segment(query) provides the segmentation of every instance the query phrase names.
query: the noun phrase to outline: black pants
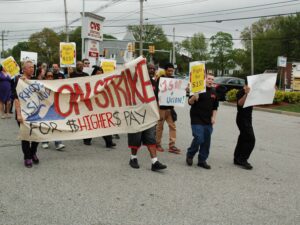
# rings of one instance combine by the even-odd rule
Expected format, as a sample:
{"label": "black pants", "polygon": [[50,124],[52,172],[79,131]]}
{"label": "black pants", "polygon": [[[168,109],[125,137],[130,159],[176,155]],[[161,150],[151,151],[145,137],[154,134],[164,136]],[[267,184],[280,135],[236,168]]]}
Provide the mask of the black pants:
{"label": "black pants", "polygon": [[38,145],[40,143],[36,142],[32,142],[23,140],[21,142],[23,154],[24,154],[24,160],[28,159],[32,159],[35,154],[36,154]]}
{"label": "black pants", "polygon": [[[22,140],[21,143],[22,150],[24,155],[24,160],[28,159],[32,159],[35,154],[36,154],[38,145],[40,143],[36,142],[33,142],[32,140],[32,142],[24,140]],[[17,122],[19,127],[20,127],[20,124],[21,123]]]}
{"label": "black pants", "polygon": [[240,135],[239,135],[237,144],[235,150],[234,154],[234,158],[241,161],[241,162],[246,161],[248,160],[254,148],[255,144],[255,138],[254,131],[252,125],[252,121],[249,121],[242,118],[237,118],[236,122],[238,127],[240,131]]}
{"label": "black pants", "polygon": [[[111,147],[113,142],[112,141],[112,135],[106,135],[108,136],[103,136],[104,141],[105,139],[106,147]],[[92,138],[88,138],[83,140],[85,144],[86,143],[91,143]]]}

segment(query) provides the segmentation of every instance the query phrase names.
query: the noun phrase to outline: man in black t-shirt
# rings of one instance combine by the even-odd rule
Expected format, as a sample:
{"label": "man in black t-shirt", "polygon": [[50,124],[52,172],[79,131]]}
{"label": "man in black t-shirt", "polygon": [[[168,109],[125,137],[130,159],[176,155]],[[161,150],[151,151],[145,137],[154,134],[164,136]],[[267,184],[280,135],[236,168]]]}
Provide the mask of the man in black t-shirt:
{"label": "man in black t-shirt", "polygon": [[58,64],[53,64],[52,67],[53,78],[54,80],[59,79],[65,79],[64,74],[60,72],[60,68]]}
{"label": "man in black t-shirt", "polygon": [[[90,76],[87,73],[83,72],[83,69],[84,65],[82,61],[77,61],[76,66],[76,70],[70,74],[70,78],[74,78],[81,77]],[[85,138],[87,139],[83,139],[83,143],[86,145],[91,145],[91,140],[93,139],[89,138]]]}
{"label": "man in black t-shirt", "polygon": [[245,169],[251,170],[253,168],[251,164],[247,161],[249,158],[251,153],[254,148],[255,144],[255,137],[253,128],[252,123],[252,113],[253,107],[251,106],[243,108],[243,106],[245,102],[250,89],[246,84],[244,88],[237,93],[237,113],[236,122],[240,132],[234,154],[234,164],[240,166]]}
{"label": "man in black t-shirt", "polygon": [[70,78],[75,78],[79,77],[90,76],[87,73],[83,72],[83,69],[84,65],[82,61],[77,61],[76,66],[76,70],[70,74]]}
{"label": "man in black t-shirt", "polygon": [[190,113],[192,132],[194,137],[190,147],[189,147],[187,151],[186,162],[188,166],[192,166],[193,162],[193,158],[199,150],[198,159],[198,166],[207,169],[211,169],[211,165],[208,165],[206,161],[209,155],[211,136],[213,129],[213,124],[215,123],[218,105],[219,105],[216,92],[213,87],[214,77],[212,74],[206,74],[206,92],[200,94],[196,93],[189,98],[188,102],[191,106]]}

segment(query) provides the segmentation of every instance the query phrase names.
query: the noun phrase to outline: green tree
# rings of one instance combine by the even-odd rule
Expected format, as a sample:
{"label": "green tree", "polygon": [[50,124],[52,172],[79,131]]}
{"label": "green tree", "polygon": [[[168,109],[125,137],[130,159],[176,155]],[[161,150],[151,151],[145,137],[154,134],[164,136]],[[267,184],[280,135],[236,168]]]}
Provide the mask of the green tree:
{"label": "green tree", "polygon": [[[143,48],[147,50],[149,45],[154,45],[156,50],[165,50],[169,51],[172,49],[172,45],[168,40],[162,28],[162,27],[156,25],[146,24],[143,28],[143,34],[142,38],[144,42],[145,42]],[[169,56],[168,52],[163,53],[161,52],[155,52],[153,56],[154,60],[157,62],[162,65],[169,61]],[[128,31],[132,32],[133,35],[137,42],[137,44],[140,39],[140,27],[135,25],[133,26],[131,25],[127,27]],[[150,59],[150,55],[148,51],[142,53],[147,57],[148,61]],[[138,45],[136,48],[136,53],[138,53]]]}
{"label": "green tree", "polygon": [[29,48],[31,51],[39,53],[38,54],[38,61],[45,62],[50,63],[48,64],[60,62],[59,61],[59,44],[61,40],[59,35],[51,29],[47,28],[45,28],[40,32],[38,32],[31,35],[28,42]]}
{"label": "green tree", "polygon": [[28,42],[18,42],[18,44],[13,47],[11,51],[11,54],[18,63],[20,63],[20,55],[21,51],[30,51],[29,45]]}
{"label": "green tree", "polygon": [[[300,16],[292,16],[290,17],[276,17],[268,19],[261,19],[257,22],[253,23],[252,26],[254,61],[254,74],[263,73],[267,69],[277,69],[277,57],[283,55],[288,56],[288,60],[291,60],[294,56],[296,59],[299,55],[297,48],[300,50],[300,45],[296,43],[298,42],[297,38],[300,34],[297,30],[297,19],[300,23]],[[246,50],[246,62],[243,66],[244,71],[250,75],[251,59],[251,39],[250,28],[245,28],[241,34],[242,42]]]}
{"label": "green tree", "polygon": [[233,49],[232,52],[232,58],[234,63],[242,68],[242,71],[238,74],[234,74],[235,76],[244,77],[250,73],[246,74],[244,70],[245,66],[248,65],[247,59],[248,60],[249,58],[247,56],[247,51],[243,49],[237,48],[239,49]]}
{"label": "green tree", "polygon": [[232,52],[233,48],[233,43],[231,34],[222,32],[218,32],[218,33],[210,38],[210,45],[211,49],[210,53],[211,57],[211,64],[212,69],[219,70],[221,71],[223,77],[225,70],[226,69],[230,69],[234,68],[235,64],[234,64]]}
{"label": "green tree", "polygon": [[182,41],[181,46],[182,48],[188,52],[191,56],[192,60],[196,61],[197,60],[206,60],[208,56],[207,55],[207,48],[208,44],[205,38],[204,34],[200,33],[196,33],[190,38],[188,38]]}

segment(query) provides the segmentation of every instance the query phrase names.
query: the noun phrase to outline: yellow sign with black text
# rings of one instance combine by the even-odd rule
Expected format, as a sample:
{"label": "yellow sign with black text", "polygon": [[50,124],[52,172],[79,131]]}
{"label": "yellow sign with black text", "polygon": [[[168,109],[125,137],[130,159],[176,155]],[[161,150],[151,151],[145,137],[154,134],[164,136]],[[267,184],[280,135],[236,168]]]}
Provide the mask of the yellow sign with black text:
{"label": "yellow sign with black text", "polygon": [[11,56],[7,58],[2,61],[1,64],[6,72],[12,77],[20,73],[20,68],[15,60],[12,56]]}
{"label": "yellow sign with black text", "polygon": [[191,91],[192,93],[196,93],[205,91],[205,64],[200,62],[199,63],[195,63],[190,66],[190,75],[191,81],[190,79]]}

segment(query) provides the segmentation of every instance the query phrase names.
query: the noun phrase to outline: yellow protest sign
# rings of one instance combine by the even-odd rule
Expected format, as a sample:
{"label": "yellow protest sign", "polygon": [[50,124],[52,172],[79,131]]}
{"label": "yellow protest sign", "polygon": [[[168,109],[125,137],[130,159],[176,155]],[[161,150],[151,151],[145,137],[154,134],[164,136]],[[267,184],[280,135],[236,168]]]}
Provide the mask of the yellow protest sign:
{"label": "yellow protest sign", "polygon": [[1,64],[7,73],[11,75],[9,76],[14,76],[18,74],[19,74],[20,70],[20,68],[17,63],[12,56],[11,56],[7,58],[2,61]]}
{"label": "yellow protest sign", "polygon": [[76,44],[73,42],[70,43],[62,42],[60,44],[60,61],[61,67],[72,66],[76,66]]}
{"label": "yellow protest sign", "polygon": [[192,93],[196,93],[205,91],[205,64],[202,62],[192,62],[190,65],[190,73],[191,91]]}
{"label": "yellow protest sign", "polygon": [[116,60],[106,59],[102,59],[101,62],[100,66],[101,66],[104,72],[104,73],[109,72],[111,72],[115,70],[116,68]]}

